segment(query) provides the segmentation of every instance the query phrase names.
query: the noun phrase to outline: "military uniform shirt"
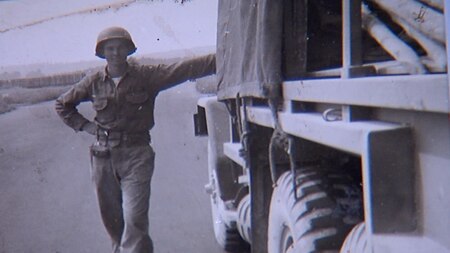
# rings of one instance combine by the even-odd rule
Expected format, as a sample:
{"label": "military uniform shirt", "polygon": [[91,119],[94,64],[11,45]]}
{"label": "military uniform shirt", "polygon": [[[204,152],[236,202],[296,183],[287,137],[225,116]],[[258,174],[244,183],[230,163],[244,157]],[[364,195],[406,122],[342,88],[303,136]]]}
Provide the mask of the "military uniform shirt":
{"label": "military uniform shirt", "polygon": [[129,64],[126,72],[122,77],[117,85],[108,74],[106,70],[97,72],[84,78],[56,100],[56,110],[65,123],[76,131],[80,131],[88,121],[84,116],[79,113],[76,107],[82,102],[87,101],[91,101],[96,112],[95,121],[98,126],[103,129],[123,132],[128,134],[148,132],[154,125],[154,105],[156,97],[159,92],[183,82],[215,73],[215,54],[182,61],[168,65],[163,64],[157,65],[143,65]]}

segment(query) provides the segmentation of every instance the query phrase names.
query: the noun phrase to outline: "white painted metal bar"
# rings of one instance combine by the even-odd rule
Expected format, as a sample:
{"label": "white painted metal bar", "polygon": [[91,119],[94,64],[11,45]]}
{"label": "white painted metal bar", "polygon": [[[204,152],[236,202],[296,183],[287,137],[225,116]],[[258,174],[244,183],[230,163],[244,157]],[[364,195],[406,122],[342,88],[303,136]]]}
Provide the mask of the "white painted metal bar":
{"label": "white painted metal bar", "polygon": [[[379,131],[385,131],[404,127],[399,125],[383,122],[367,121],[347,122],[341,121],[329,122],[324,120],[321,114],[313,113],[296,113],[298,114],[280,112],[279,117],[283,130],[288,134],[320,143],[329,146],[345,151],[361,155],[364,150],[365,142],[369,133]],[[249,107],[248,112],[249,120],[254,123],[268,127],[273,127],[273,121],[269,110],[265,108]]]}
{"label": "white painted metal bar", "polygon": [[449,113],[449,103],[448,82],[446,74],[434,74],[430,75],[417,75],[366,77],[362,78],[309,80],[285,82],[283,86],[283,92],[285,100],[325,103],[344,104],[351,105],[370,106],[384,108],[400,109],[433,112]]}

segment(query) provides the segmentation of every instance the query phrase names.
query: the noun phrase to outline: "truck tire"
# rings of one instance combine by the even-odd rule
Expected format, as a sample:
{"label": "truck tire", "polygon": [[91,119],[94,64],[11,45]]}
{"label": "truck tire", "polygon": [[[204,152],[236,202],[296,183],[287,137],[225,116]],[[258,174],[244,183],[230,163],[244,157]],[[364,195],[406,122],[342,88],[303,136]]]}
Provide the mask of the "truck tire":
{"label": "truck tire", "polygon": [[353,228],[346,238],[342,247],[340,251],[340,253],[369,253],[369,247],[367,243],[367,236],[366,232],[365,223],[361,222]]}
{"label": "truck tire", "polygon": [[293,175],[290,171],[283,174],[278,180],[272,196],[269,218],[268,241],[268,253],[287,253],[300,252],[305,253],[338,252],[346,236],[353,226],[361,221],[362,213],[362,201],[360,188],[346,175],[315,167],[299,170],[296,174],[296,188],[297,198],[295,197],[293,183]]}
{"label": "truck tire", "polygon": [[226,204],[220,197],[220,191],[217,185],[217,178],[214,172],[211,175],[210,184],[212,185],[211,202],[211,207],[213,223],[214,234],[217,242],[225,251],[230,252],[243,252],[249,248],[249,245],[241,237],[237,228],[236,223],[227,224],[223,218],[227,211]]}

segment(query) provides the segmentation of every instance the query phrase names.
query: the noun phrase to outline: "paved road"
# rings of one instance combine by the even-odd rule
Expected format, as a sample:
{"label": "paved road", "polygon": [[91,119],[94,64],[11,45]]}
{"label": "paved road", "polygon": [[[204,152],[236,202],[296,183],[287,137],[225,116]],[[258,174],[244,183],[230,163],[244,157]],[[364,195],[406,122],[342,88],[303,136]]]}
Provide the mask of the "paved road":
{"label": "paved road", "polygon": [[[61,122],[54,112],[52,101],[36,105],[23,107],[12,112],[0,115],[0,253],[93,253],[110,252],[110,244],[101,223],[90,178],[88,152],[91,137],[84,133],[75,133]],[[151,232],[157,253],[224,253],[214,242],[208,198],[203,189],[206,179],[206,140],[193,137],[192,114],[196,109],[196,94],[192,83],[188,83],[164,92],[157,98],[156,126],[152,131],[153,145],[157,154],[156,169],[153,179],[150,216]],[[89,105],[83,105],[80,110],[86,114],[90,114]]]}

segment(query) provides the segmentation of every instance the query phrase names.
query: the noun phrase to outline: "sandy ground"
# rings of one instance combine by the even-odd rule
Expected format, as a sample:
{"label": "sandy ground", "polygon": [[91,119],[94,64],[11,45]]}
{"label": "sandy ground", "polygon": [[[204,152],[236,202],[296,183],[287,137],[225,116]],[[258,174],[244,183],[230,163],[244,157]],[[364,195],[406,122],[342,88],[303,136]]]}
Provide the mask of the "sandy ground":
{"label": "sandy ground", "polygon": [[[11,112],[0,115],[0,253],[89,253],[110,252],[110,244],[100,220],[92,184],[90,180],[88,147],[93,138],[85,133],[76,133],[62,123],[53,110],[53,101],[30,106],[25,106]],[[153,178],[150,216],[151,234],[155,243],[155,249],[158,253],[197,252],[219,253],[223,252],[214,241],[208,197],[204,192],[203,187],[207,180],[206,157],[206,139],[193,136],[192,114],[196,111],[197,94],[192,83],[187,83],[168,91],[163,92],[158,98],[155,112],[156,126],[151,132],[156,153],[156,170]],[[84,114],[91,115],[90,104],[85,104],[80,109]]]}

